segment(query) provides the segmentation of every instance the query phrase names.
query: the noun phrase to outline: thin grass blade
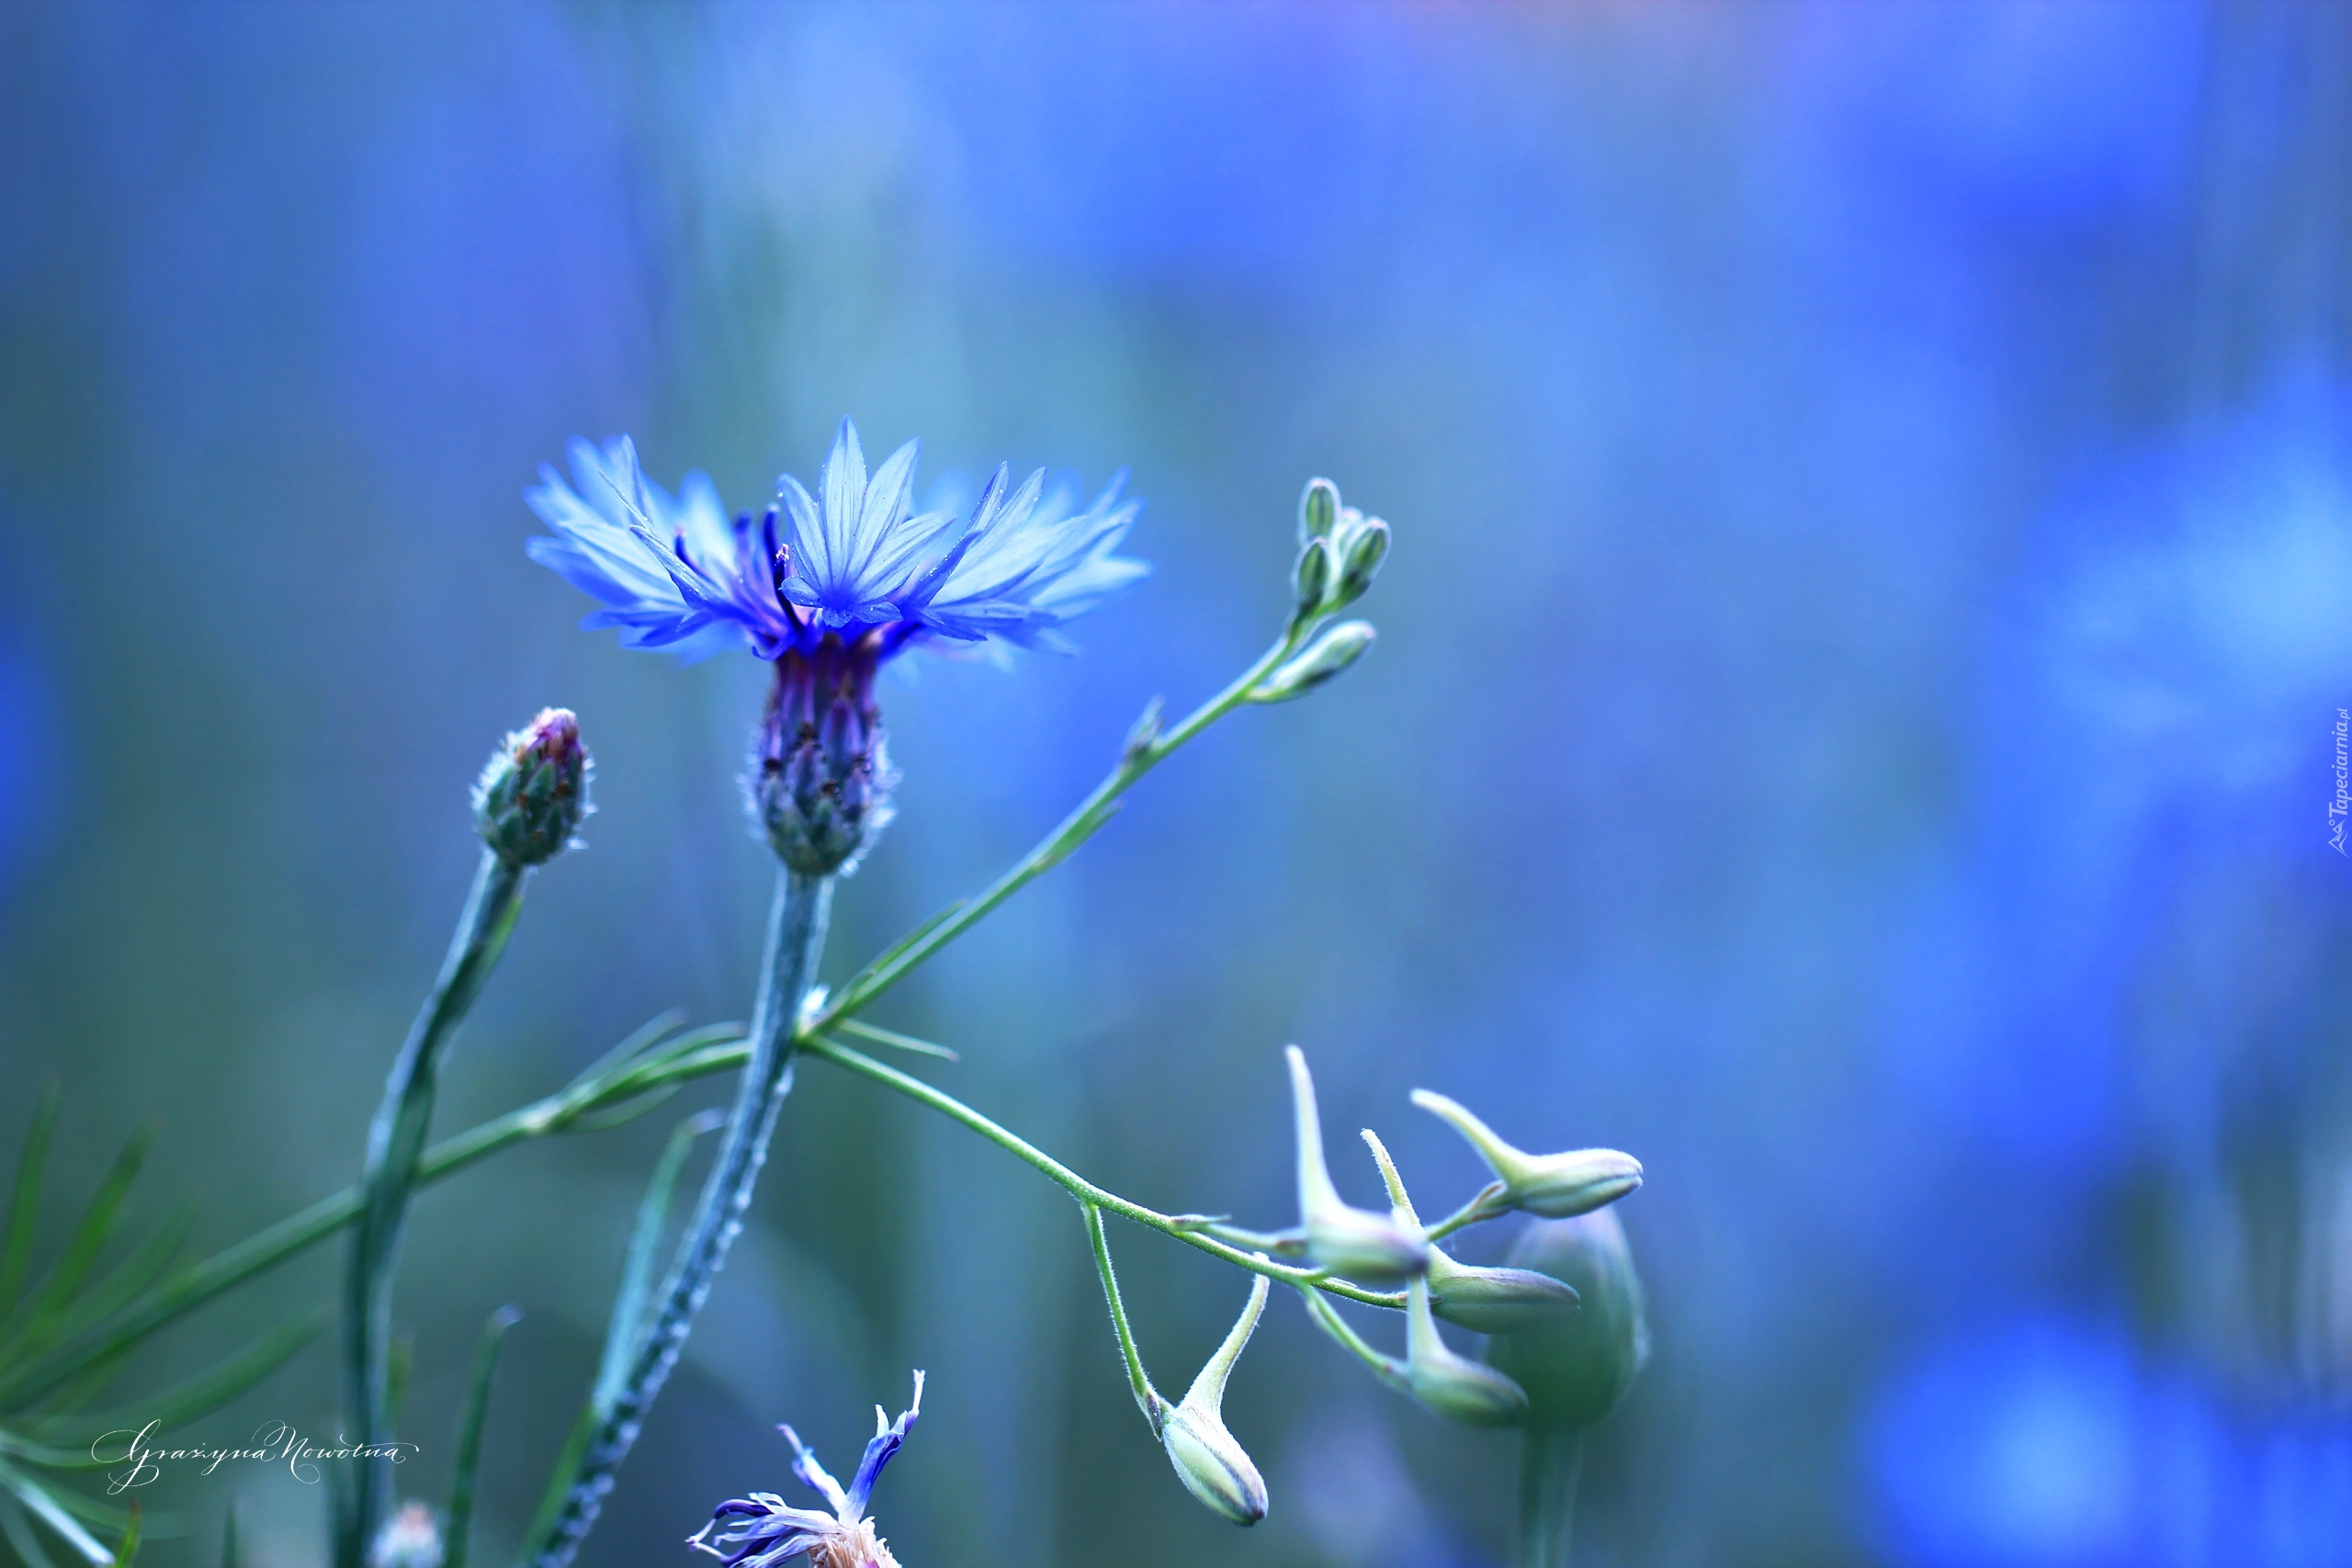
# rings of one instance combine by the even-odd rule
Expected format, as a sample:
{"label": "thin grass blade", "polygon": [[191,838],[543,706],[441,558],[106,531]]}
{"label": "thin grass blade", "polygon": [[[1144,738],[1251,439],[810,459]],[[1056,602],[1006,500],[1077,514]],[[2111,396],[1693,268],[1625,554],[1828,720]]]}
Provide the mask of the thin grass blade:
{"label": "thin grass blade", "polygon": [[636,1351],[647,1300],[653,1284],[653,1272],[678,1177],[695,1140],[724,1124],[724,1113],[713,1109],[686,1119],[674,1128],[655,1167],[636,1217],[591,1399],[601,1412],[624,1382]]}
{"label": "thin grass blade", "polygon": [[28,1269],[40,1187],[62,1092],[54,1078],[46,1085],[39,1100],[20,1155],[5,1225],[5,1243],[0,1243],[0,1322],[13,1314]]}
{"label": "thin grass blade", "polygon": [[458,1429],[452,1483],[445,1519],[443,1568],[465,1568],[469,1554],[470,1524],[487,1409],[504,1335],[522,1316],[520,1308],[509,1304],[493,1313],[485,1325],[473,1362],[468,1397]]}

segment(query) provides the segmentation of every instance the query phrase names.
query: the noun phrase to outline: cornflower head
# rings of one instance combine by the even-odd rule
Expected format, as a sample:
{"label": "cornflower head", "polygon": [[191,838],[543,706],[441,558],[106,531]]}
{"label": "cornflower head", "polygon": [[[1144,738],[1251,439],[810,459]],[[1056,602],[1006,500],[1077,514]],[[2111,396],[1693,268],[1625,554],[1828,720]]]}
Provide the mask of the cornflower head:
{"label": "cornflower head", "polygon": [[687,1543],[719,1559],[729,1568],[768,1568],[805,1552],[808,1568],[899,1568],[865,1512],[876,1480],[904,1441],[919,1413],[924,1373],[915,1371],[913,1404],[892,1423],[876,1406],[876,1433],[867,1445],[851,1484],[845,1490],[822,1466],[788,1425],[778,1427],[795,1451],[794,1474],[823,1498],[832,1512],[790,1506],[775,1494],[763,1492],[721,1503],[709,1520]]}
{"label": "cornflower head", "polygon": [[1042,468],[1016,485],[1001,464],[968,513],[911,509],[917,444],[908,441],[869,475],[854,424],[842,421],[812,492],[787,473],[764,514],[729,517],[707,477],[690,473],[674,497],[645,479],[629,439],[570,447],[576,490],[549,466],[526,499],[553,533],[528,542],[530,556],[603,604],[583,624],[617,629],[625,645],[708,654],[737,636],[777,673],[748,784],[753,811],[775,851],[795,871],[823,875],[853,867],[888,820],[894,782],[872,685],[879,664],[914,645],[978,647],[990,642],[1067,652],[1060,626],[1148,572],[1145,563],[1115,554],[1140,505],[1122,497],[1124,472],[1083,508],[1071,491],[1047,489]]}

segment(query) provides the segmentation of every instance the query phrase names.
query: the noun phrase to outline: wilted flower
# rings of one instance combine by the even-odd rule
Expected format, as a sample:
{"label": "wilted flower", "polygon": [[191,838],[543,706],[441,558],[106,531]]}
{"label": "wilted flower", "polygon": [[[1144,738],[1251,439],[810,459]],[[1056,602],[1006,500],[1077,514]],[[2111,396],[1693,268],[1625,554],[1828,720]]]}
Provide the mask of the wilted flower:
{"label": "wilted flower", "polygon": [[1418,1089],[1410,1095],[1413,1102],[1449,1122],[1469,1141],[1499,1179],[1502,1203],[1546,1218],[1565,1218],[1594,1211],[1626,1195],[1641,1185],[1643,1170],[1638,1159],[1612,1149],[1589,1149],[1545,1155],[1529,1155],[1506,1143],[1475,1115],[1446,1096]]}
{"label": "wilted flower", "polygon": [[876,1433],[866,1447],[852,1483],[845,1491],[800,1441],[789,1425],[778,1427],[796,1452],[792,1469],[800,1480],[821,1495],[832,1512],[792,1507],[773,1493],[759,1493],[719,1504],[709,1523],[689,1539],[688,1543],[735,1568],[767,1568],[804,1552],[809,1568],[899,1568],[865,1512],[875,1482],[902,1444],[919,1413],[924,1373],[913,1374],[914,1399],[894,1424],[876,1407]]}
{"label": "wilted flower", "polygon": [[1294,1093],[1299,1205],[1308,1257],[1317,1266],[1361,1284],[1395,1283],[1418,1275],[1426,1265],[1428,1247],[1415,1228],[1409,1231],[1391,1217],[1348,1206],[1337,1193],[1325,1159],[1312,1080],[1302,1051],[1295,1044],[1285,1048]]}

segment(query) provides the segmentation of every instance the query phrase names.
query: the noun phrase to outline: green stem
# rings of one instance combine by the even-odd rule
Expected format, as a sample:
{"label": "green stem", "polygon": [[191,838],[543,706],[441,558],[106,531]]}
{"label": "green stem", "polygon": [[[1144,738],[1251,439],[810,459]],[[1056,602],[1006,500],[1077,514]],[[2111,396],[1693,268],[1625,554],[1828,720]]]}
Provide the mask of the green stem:
{"label": "green stem", "polygon": [[1146,1372],[1125,1310],[1098,1205],[1088,1201],[1081,1204],[1091,1245],[1136,1402],[1157,1436],[1160,1429],[1166,1403],[1152,1385]]}
{"label": "green stem", "polygon": [[649,1410],[682,1351],[694,1322],[743,1222],[791,1077],[797,1015],[825,939],[834,879],[780,870],[751,1037],[751,1060],[740,1082],[726,1132],[674,1265],[661,1292],[661,1303],[573,1470],[569,1493],[546,1537],[531,1545],[540,1568],[565,1568],[594,1522]]}
{"label": "green stem", "polygon": [[1034,1167],[1079,1200],[1181,1241],[1230,1263],[1284,1283],[1309,1287],[1368,1304],[1401,1310],[1406,1302],[1403,1292],[1375,1292],[1314,1269],[1291,1267],[1238,1248],[1180,1222],[1099,1187],[977,1111],[935,1088],[828,1037],[815,1036],[802,1040],[802,1049],[879,1082],[958,1122]]}
{"label": "green stem", "polygon": [[[392,1295],[398,1251],[433,1110],[439,1066],[461,1022],[503,950],[517,915],[528,869],[487,849],[442,970],[393,1066],[369,1134],[359,1209],[345,1274],[344,1364],[345,1410],[356,1441],[388,1446],[393,1439],[390,1381]],[[337,1538],[337,1568],[364,1568],[367,1549],[380,1522],[390,1487],[390,1460],[358,1461]]]}
{"label": "green stem", "polygon": [[1523,1428],[1520,1492],[1520,1530],[1515,1568],[1567,1568],[1572,1557],[1574,1516],[1584,1448],[1584,1430],[1544,1425],[1531,1425]]}
{"label": "green stem", "polygon": [[469,1382],[469,1394],[458,1424],[449,1500],[444,1525],[445,1555],[442,1568],[465,1568],[469,1552],[471,1522],[487,1410],[503,1337],[522,1315],[518,1307],[507,1304],[491,1314],[479,1341]]}
{"label": "green stem", "polygon": [[1168,731],[1132,740],[1116,766],[1044,840],[979,895],[951,908],[853,977],[812,1022],[809,1034],[831,1029],[866,1006],[1032,881],[1062,862],[1110,819],[1122,795],[1148,772],[1217,719],[1248,701],[1250,692],[1304,643],[1314,622],[1294,623],[1283,637],[1230,684]]}

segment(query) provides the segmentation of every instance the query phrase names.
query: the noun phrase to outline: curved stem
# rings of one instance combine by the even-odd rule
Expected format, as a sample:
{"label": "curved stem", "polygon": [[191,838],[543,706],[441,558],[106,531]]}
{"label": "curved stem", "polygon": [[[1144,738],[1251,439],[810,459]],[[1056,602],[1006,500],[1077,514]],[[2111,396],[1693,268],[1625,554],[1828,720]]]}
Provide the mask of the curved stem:
{"label": "curved stem", "polygon": [[[345,1274],[344,1364],[345,1410],[356,1442],[387,1446],[393,1440],[390,1382],[391,1301],[399,1246],[433,1109],[439,1066],[459,1025],[495,964],[512,931],[529,869],[486,850],[441,973],[391,1067],[381,1101],[370,1127],[358,1213]],[[390,1460],[356,1461],[335,1543],[338,1568],[361,1568],[389,1497]]]}
{"label": "curved stem", "polygon": [[1166,1403],[1150,1382],[1142,1362],[1124,1305],[1109,1250],[1099,1205],[1088,1201],[1081,1204],[1092,1252],[1136,1404],[1158,1437],[1160,1432]]}
{"label": "curved stem", "polygon": [[831,1039],[817,1035],[802,1041],[804,1050],[865,1076],[957,1121],[1036,1168],[1080,1201],[1174,1238],[1237,1266],[1288,1284],[1309,1287],[1372,1305],[1401,1310],[1406,1303],[1403,1292],[1373,1292],[1317,1269],[1290,1267],[1225,1243],[1193,1227],[1099,1187],[977,1111],[940,1090]]}
{"label": "curved stem", "polygon": [[564,1503],[536,1553],[539,1568],[565,1568],[595,1520],[648,1411],[681,1353],[693,1324],[741,1225],[791,1077],[795,1024],[825,938],[834,879],[782,870],[768,931],[765,962],[752,1028],[750,1062],[741,1080],[724,1138],[653,1315],[622,1380],[577,1463]]}

